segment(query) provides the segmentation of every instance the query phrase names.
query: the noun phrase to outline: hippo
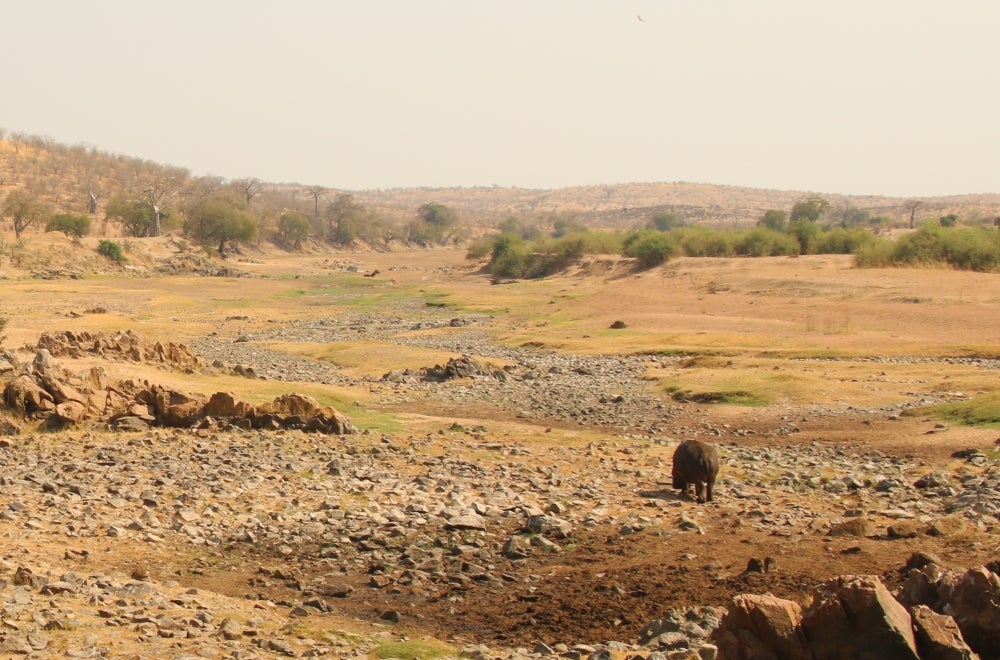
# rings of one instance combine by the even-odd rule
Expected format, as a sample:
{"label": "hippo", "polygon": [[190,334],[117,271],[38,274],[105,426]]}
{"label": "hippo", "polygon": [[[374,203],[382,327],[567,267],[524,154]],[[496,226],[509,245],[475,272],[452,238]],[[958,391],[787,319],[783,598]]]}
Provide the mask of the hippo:
{"label": "hippo", "polygon": [[673,487],[685,492],[689,484],[695,484],[697,502],[701,503],[713,500],[713,488],[720,466],[717,450],[713,445],[697,440],[686,440],[679,445],[673,455],[673,464],[672,471]]}

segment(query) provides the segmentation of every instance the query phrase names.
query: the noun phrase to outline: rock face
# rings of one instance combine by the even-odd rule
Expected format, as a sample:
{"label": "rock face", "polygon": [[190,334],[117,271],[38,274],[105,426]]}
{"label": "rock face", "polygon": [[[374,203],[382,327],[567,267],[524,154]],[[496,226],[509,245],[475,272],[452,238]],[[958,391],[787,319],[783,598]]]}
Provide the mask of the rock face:
{"label": "rock face", "polygon": [[965,660],[1000,657],[1000,577],[984,566],[961,572],[944,571],[932,563],[909,569],[908,578],[895,598],[875,576],[840,576],[817,587],[811,606],[803,611],[797,603],[767,595],[737,595],[712,636],[722,658],[750,659],[755,658],[822,659],[857,658],[904,658],[944,660]]}

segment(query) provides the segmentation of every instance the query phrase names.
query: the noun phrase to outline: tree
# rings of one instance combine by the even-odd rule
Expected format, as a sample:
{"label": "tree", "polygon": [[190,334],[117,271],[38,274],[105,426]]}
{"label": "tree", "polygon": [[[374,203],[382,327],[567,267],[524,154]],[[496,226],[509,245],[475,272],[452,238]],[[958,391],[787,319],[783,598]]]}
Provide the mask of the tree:
{"label": "tree", "polygon": [[790,215],[790,222],[794,223],[801,220],[804,220],[816,222],[829,207],[830,205],[829,201],[820,197],[813,197],[800,201],[794,204]]}
{"label": "tree", "polygon": [[422,205],[418,210],[417,218],[407,226],[407,242],[423,246],[445,243],[450,234],[449,230],[457,223],[458,216],[456,211],[442,204],[434,202]]}
{"label": "tree", "polygon": [[786,231],[788,224],[788,216],[785,211],[773,209],[769,209],[764,214],[761,219],[757,222],[757,226],[777,231]]}
{"label": "tree", "polygon": [[307,189],[308,194],[313,198],[314,204],[314,213],[313,217],[318,220],[319,216],[319,200],[329,192],[327,188],[318,185],[316,186],[312,186]]}
{"label": "tree", "polygon": [[904,210],[908,212],[909,218],[908,227],[912,230],[915,226],[915,213],[918,207],[920,207],[923,203],[921,200],[911,199],[904,202]]}
{"label": "tree", "polygon": [[234,180],[231,184],[242,193],[245,199],[245,207],[249,209],[251,205],[253,198],[260,194],[263,188],[263,184],[260,179],[253,177]]}
{"label": "tree", "polygon": [[196,240],[207,243],[215,241],[220,256],[226,257],[226,243],[235,243],[252,240],[256,234],[257,228],[254,219],[242,206],[242,199],[235,199],[223,193],[199,201],[188,212],[184,230]]}
{"label": "tree", "polygon": [[353,196],[342,192],[327,207],[325,214],[327,225],[327,240],[343,245],[349,245],[355,241],[360,234],[367,212],[364,206],[356,202]]}
{"label": "tree", "polygon": [[144,187],[142,191],[153,212],[152,221],[148,236],[159,237],[161,233],[161,221],[165,215],[165,203],[167,199],[177,195],[189,175],[187,170],[179,168],[162,168],[155,177]]}
{"label": "tree", "polygon": [[3,216],[12,220],[16,238],[20,239],[22,232],[37,221],[49,214],[48,206],[26,191],[18,189],[8,194],[3,207]]}
{"label": "tree", "polygon": [[673,213],[665,211],[659,211],[650,218],[647,223],[647,228],[663,232],[668,231],[674,228],[682,226],[683,222]]}
{"label": "tree", "polygon": [[[138,238],[151,236],[156,216],[153,206],[149,201],[142,199],[135,199],[123,194],[116,194],[110,198],[105,208],[105,219],[114,220],[120,222],[131,236]],[[164,214],[161,210],[160,217]]]}
{"label": "tree", "polygon": [[560,217],[553,220],[553,227],[552,236],[556,238],[560,238],[569,234],[587,231],[587,227],[571,218]]}
{"label": "tree", "polygon": [[801,254],[808,254],[814,252],[814,248],[820,235],[823,231],[818,222],[807,219],[800,219],[790,223],[787,231],[796,238],[799,244]]}
{"label": "tree", "polygon": [[302,241],[311,233],[312,227],[308,219],[302,214],[298,212],[285,210],[279,218],[277,228],[279,239],[284,245],[292,245],[296,249],[301,249]]}

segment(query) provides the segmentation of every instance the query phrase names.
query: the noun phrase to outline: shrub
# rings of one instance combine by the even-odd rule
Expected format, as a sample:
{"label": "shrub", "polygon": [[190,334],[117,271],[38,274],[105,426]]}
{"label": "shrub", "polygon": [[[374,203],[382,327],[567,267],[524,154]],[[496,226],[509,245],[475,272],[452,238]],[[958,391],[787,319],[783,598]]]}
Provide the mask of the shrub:
{"label": "shrub", "polygon": [[467,248],[466,259],[470,261],[478,261],[484,259],[491,254],[496,236],[480,236],[472,241]]}
{"label": "shrub", "polygon": [[105,239],[100,241],[98,248],[98,252],[102,255],[119,263],[124,263],[126,260],[121,245],[114,241]]}
{"label": "shrub", "polygon": [[761,227],[757,227],[739,235],[735,245],[736,254],[744,256],[760,257],[769,256],[787,256],[800,254],[800,245],[794,236]]}
{"label": "shrub", "polygon": [[816,239],[814,247],[817,254],[853,254],[864,245],[876,240],[876,236],[868,230],[855,228],[856,229],[834,228],[820,234]]}
{"label": "shrub", "polygon": [[680,254],[681,250],[675,238],[668,233],[656,232],[641,237],[638,241],[634,242],[627,251],[628,256],[634,256],[643,268],[652,268],[667,262],[671,258]]}
{"label": "shrub", "polygon": [[527,242],[518,235],[505,233],[498,236],[494,239],[489,270],[494,275],[502,277],[527,277],[528,269],[530,263],[531,251]]}
{"label": "shrub", "polygon": [[860,246],[853,251],[854,257],[854,265],[860,268],[884,268],[894,265],[893,256],[895,249],[894,243],[888,239],[873,236],[873,240]]}
{"label": "shrub", "polygon": [[671,232],[678,242],[684,255],[694,257],[722,257],[735,255],[735,233],[730,231],[725,232],[705,227],[690,227],[681,229],[677,229]]}
{"label": "shrub", "polygon": [[1000,269],[1000,234],[996,231],[979,227],[950,230],[942,234],[941,248],[943,259],[950,265],[959,269],[986,272],[994,271]]}
{"label": "shrub", "polygon": [[45,228],[45,232],[54,231],[58,231],[63,233],[67,236],[71,236],[81,238],[90,232],[92,220],[89,216],[69,213],[62,213],[51,216],[48,221]]}

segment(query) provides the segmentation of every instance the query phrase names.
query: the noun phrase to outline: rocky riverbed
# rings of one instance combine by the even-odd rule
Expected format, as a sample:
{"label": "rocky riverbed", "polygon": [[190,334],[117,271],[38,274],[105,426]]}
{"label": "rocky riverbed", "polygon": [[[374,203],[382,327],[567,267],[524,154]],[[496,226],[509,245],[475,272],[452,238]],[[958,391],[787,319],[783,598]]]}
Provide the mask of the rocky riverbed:
{"label": "rocky riverbed", "polygon": [[[339,657],[365,654],[386,641],[431,634],[472,657],[523,657],[558,654],[568,657],[712,657],[711,635],[732,596],[749,590],[802,598],[823,578],[843,572],[886,572],[917,550],[932,550],[954,567],[984,562],[996,551],[1000,477],[986,448],[968,448],[947,465],[930,465],[920,457],[886,454],[863,442],[802,441],[804,415],[862,427],[875,415],[903,425],[898,408],[855,411],[815,409],[761,418],[753,427],[722,424],[684,404],[664,400],[649,391],[642,372],[673,358],[658,356],[577,356],[490,344],[482,330],[488,317],[424,319],[360,316],[284,324],[251,336],[217,334],[191,346],[214,369],[235,369],[255,378],[369,385],[386,407],[431,404],[438,410],[468,411],[487,405],[505,410],[508,423],[444,424],[430,433],[331,435],[289,432],[152,429],[144,433],[23,434],[0,441],[4,506],[1,516],[3,621],[0,652],[36,657]],[[350,380],[331,365],[268,349],[268,342],[329,342],[347,339],[403,342],[506,364],[445,382],[417,370]],[[718,444],[724,464],[715,502],[701,506],[669,489],[670,454],[681,437],[708,437]],[[515,424],[554,425],[556,440],[525,443]],[[598,439],[574,440],[575,428],[596,429]],[[413,331],[447,325],[449,333],[422,335]]]}

